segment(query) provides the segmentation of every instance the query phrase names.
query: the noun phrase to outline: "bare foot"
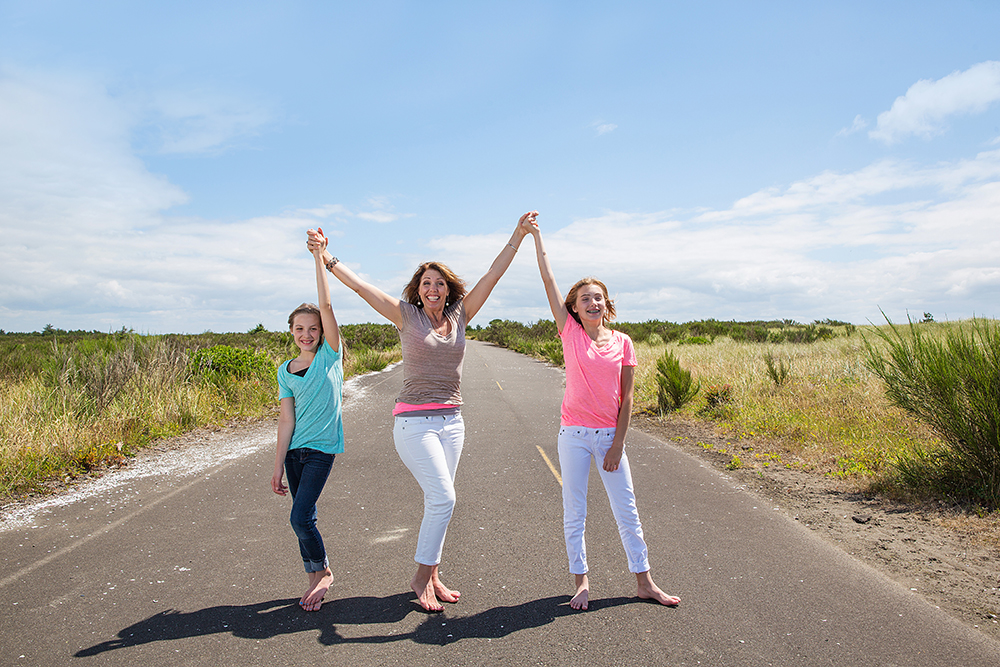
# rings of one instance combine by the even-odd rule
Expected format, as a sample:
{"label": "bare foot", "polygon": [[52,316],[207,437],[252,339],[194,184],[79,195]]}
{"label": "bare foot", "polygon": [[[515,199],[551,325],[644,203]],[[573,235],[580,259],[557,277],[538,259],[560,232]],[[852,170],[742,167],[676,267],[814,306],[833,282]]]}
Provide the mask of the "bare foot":
{"label": "bare foot", "polygon": [[665,606],[678,606],[681,598],[666,594],[654,583],[648,571],[641,573],[637,573],[638,590],[637,594],[639,598],[654,600]]}
{"label": "bare foot", "polygon": [[411,582],[411,588],[417,594],[419,603],[426,611],[433,612],[444,611],[440,601],[451,603],[457,602],[461,596],[460,592],[451,590],[439,580],[439,565],[431,565],[418,564],[418,569]]}
{"label": "bare foot", "polygon": [[430,581],[433,586],[434,592],[437,598],[442,601],[450,603],[456,603],[459,599],[462,593],[450,589],[441,582],[439,575],[438,566],[434,566],[431,575]]}
{"label": "bare foot", "polygon": [[299,600],[299,605],[303,606],[313,589],[321,574],[320,572],[307,572],[307,576],[309,580],[309,584]]}
{"label": "bare foot", "polygon": [[586,574],[579,575],[575,575],[576,585],[576,592],[570,603],[571,608],[577,610],[587,610],[589,601],[589,580]]}
{"label": "bare foot", "polygon": [[310,586],[300,601],[300,606],[306,611],[317,611],[321,608],[325,595],[332,584],[332,572],[328,567],[323,571],[310,573]]}
{"label": "bare foot", "polygon": [[422,569],[430,566],[418,565],[418,570],[411,581],[411,588],[417,595],[419,603],[423,609],[429,612],[440,612],[444,609],[438,600],[435,594],[434,586],[430,578],[429,568],[426,574],[426,579],[424,579]]}

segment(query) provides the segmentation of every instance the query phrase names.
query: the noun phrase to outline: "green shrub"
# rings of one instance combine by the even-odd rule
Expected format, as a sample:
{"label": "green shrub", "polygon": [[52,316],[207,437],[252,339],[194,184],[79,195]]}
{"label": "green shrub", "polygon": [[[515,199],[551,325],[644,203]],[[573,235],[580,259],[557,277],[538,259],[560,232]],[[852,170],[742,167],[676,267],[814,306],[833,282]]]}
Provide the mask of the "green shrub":
{"label": "green shrub", "polygon": [[724,384],[722,385],[713,385],[708,388],[705,395],[706,399],[706,404],[709,409],[716,409],[732,401],[732,388],[730,384]]}
{"label": "green shrub", "polygon": [[780,387],[788,380],[788,376],[792,371],[792,364],[780,356],[776,357],[769,352],[764,355],[764,364],[767,368],[767,375],[774,384],[775,387]]}
{"label": "green shrub", "polygon": [[387,350],[399,345],[399,333],[393,324],[387,324],[365,323],[361,324],[346,324],[340,326],[341,335],[348,347],[362,347],[380,351]]}
{"label": "green shrub", "polygon": [[886,346],[885,350],[866,337],[866,362],[871,371],[885,382],[887,396],[892,402],[932,427],[942,439],[945,449],[934,452],[916,451],[900,459],[897,465],[902,480],[912,486],[922,478],[924,484],[963,499],[1000,506],[1000,326],[987,320],[974,319],[970,324],[949,329],[945,336],[935,336],[910,320],[908,330],[889,323],[889,330],[876,330],[875,334]]}
{"label": "green shrub", "polygon": [[770,351],[764,357],[767,373],[774,383],[776,387],[781,387],[788,379],[790,372],[790,363],[780,356],[776,357]]}
{"label": "green shrub", "polygon": [[729,334],[731,339],[736,342],[745,342],[756,343],[767,342],[770,333],[766,327],[758,325],[748,325],[733,328]]}
{"label": "green shrub", "polygon": [[688,336],[690,337],[683,338],[678,341],[678,345],[703,345],[710,344],[713,342],[710,338],[702,336]]}
{"label": "green shrub", "polygon": [[228,345],[216,345],[211,347],[200,349],[191,355],[191,370],[193,374],[215,384],[230,379],[268,379],[275,375],[275,366],[266,353],[232,347]]}
{"label": "green shrub", "polygon": [[560,341],[549,341],[542,344],[540,350],[543,357],[544,357],[552,363],[559,366],[563,366],[565,362],[564,359],[563,347]]}
{"label": "green shrub", "polygon": [[656,378],[658,386],[657,399],[659,411],[663,413],[680,408],[695,397],[700,389],[700,384],[694,385],[690,371],[681,368],[678,358],[668,349],[656,362],[658,372]]}
{"label": "green shrub", "polygon": [[354,373],[361,374],[384,370],[391,362],[391,358],[385,351],[366,348],[362,348],[349,350],[344,362],[349,362],[351,369]]}

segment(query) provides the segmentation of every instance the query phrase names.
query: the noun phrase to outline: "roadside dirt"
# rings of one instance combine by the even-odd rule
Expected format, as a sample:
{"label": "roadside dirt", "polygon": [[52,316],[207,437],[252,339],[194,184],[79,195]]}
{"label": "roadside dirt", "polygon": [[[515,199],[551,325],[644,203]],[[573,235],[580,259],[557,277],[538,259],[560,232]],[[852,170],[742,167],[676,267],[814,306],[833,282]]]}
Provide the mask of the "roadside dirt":
{"label": "roadside dirt", "polygon": [[[995,517],[982,518],[942,505],[909,505],[870,495],[835,478],[776,463],[767,464],[754,457],[755,442],[735,439],[704,423],[676,417],[665,420],[649,415],[634,416],[633,427],[705,460],[744,485],[750,491],[768,499],[795,520],[815,531],[818,535],[925,598],[929,602],[996,639],[1000,639],[1000,523]],[[743,468],[728,469],[734,453],[743,461]]]}

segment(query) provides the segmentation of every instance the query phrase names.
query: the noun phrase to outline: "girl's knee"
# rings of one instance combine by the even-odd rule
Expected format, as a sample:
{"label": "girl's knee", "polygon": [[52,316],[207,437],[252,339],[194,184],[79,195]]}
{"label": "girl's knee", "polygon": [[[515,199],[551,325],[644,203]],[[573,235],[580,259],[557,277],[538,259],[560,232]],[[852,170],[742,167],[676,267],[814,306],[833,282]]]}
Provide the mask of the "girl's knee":
{"label": "girl's knee", "polygon": [[294,532],[299,536],[310,533],[316,527],[316,521],[315,517],[308,516],[304,516],[293,513],[290,517],[290,523]]}

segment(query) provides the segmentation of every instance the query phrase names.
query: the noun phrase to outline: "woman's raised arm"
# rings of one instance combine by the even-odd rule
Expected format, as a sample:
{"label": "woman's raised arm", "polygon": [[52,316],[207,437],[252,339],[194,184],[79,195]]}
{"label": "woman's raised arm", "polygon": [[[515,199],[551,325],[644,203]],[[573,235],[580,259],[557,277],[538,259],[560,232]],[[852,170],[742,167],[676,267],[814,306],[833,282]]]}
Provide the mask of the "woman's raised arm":
{"label": "woman's raised arm", "polygon": [[319,252],[319,259],[326,268],[346,286],[357,293],[363,299],[377,312],[387,319],[399,329],[402,325],[402,318],[400,310],[400,301],[362,279],[350,269],[336,258],[331,255],[327,248],[328,241],[320,228],[316,230],[308,230],[308,244],[310,251]]}
{"label": "woman's raised arm", "polygon": [[515,255],[521,242],[528,231],[521,223],[533,213],[523,214],[509,240],[501,250],[488,271],[466,295],[464,301],[467,321],[471,321],[485,303],[497,283],[509,266]]}

